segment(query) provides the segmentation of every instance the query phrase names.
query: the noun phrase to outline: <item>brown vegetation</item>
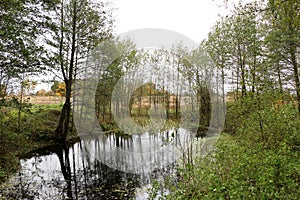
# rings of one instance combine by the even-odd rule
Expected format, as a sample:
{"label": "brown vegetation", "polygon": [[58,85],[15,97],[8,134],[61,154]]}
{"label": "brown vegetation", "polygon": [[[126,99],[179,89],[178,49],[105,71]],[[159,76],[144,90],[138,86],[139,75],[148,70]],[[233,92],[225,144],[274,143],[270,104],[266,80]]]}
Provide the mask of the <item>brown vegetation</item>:
{"label": "brown vegetation", "polygon": [[26,96],[23,98],[28,100],[28,103],[35,104],[60,104],[64,102],[64,97],[60,96]]}

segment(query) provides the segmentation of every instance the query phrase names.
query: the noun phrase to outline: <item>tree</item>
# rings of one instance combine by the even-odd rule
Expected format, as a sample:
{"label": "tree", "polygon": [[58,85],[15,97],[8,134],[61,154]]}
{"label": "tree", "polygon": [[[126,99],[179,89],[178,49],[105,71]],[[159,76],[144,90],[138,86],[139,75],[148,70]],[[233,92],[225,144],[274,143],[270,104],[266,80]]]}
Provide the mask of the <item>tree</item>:
{"label": "tree", "polygon": [[267,32],[264,16],[262,12],[263,8],[255,2],[249,4],[236,6],[232,15],[221,18],[213,28],[209,35],[208,39],[206,43],[206,47],[212,59],[217,67],[221,69],[223,84],[226,74],[232,73],[232,84],[235,84],[236,100],[239,96],[240,91],[241,93],[241,98],[245,97],[248,92],[252,93],[259,92],[261,85],[266,83],[267,80],[272,80],[273,76],[272,71],[265,61],[268,54],[265,49],[266,49],[264,42]]}
{"label": "tree", "polygon": [[198,106],[197,110],[199,113],[199,120],[197,132],[197,137],[204,137],[210,125],[212,104],[211,100],[212,96],[213,80],[210,80],[213,78],[212,74],[213,72],[212,63],[208,53],[205,48],[205,43],[206,42],[202,41],[199,46],[188,54],[181,54],[186,56],[183,56],[180,61],[182,66],[180,70],[186,76],[190,83],[196,94],[197,101],[196,105]]}
{"label": "tree", "polygon": [[54,23],[49,22],[52,33],[52,38],[47,41],[49,45],[55,48],[53,55],[53,68],[60,71],[61,75],[66,87],[65,102],[61,112],[59,123],[56,131],[58,140],[62,142],[66,138],[69,128],[71,112],[71,98],[72,86],[74,82],[80,66],[86,59],[93,48],[103,40],[111,36],[113,20],[111,17],[111,10],[107,10],[105,3],[97,3],[93,1],[83,0],[61,0],[55,9],[55,18]]}
{"label": "tree", "polygon": [[280,62],[281,62],[289,66],[292,72],[292,75],[296,92],[298,108],[298,112],[300,115],[300,92],[299,67],[298,58],[299,60],[299,51],[300,29],[300,25],[299,21],[300,17],[300,2],[297,0],[282,1],[280,0],[269,0],[269,9],[267,13],[269,18],[269,22],[272,29],[268,39],[269,39],[269,47],[273,47],[273,49],[277,49],[276,54],[276,62],[278,65],[279,70],[280,70],[279,66]]}
{"label": "tree", "polygon": [[30,81],[27,77],[27,79],[21,81],[21,90],[24,90],[19,93],[26,95],[31,95],[35,89],[37,84],[37,81]]}
{"label": "tree", "polygon": [[[105,69],[99,67],[99,82],[97,86],[96,97],[96,106],[98,121],[106,123],[111,123],[114,121],[112,119],[111,106],[114,106],[118,115],[124,115],[122,109],[129,99],[132,101],[132,97],[131,100],[128,92],[126,93],[128,95],[117,98],[112,103],[112,93],[116,84],[123,75],[127,72],[136,68],[141,61],[141,57],[137,51],[135,46],[132,41],[126,40],[112,39],[105,43],[95,50],[96,54],[94,61],[98,65],[102,66],[107,64],[109,66]],[[131,85],[127,79],[123,81],[128,81],[125,85],[130,87]],[[122,87],[121,86],[120,90],[126,90],[126,88]],[[127,76],[129,79],[132,78]],[[129,103],[131,105],[130,101]]]}
{"label": "tree", "polygon": [[[40,0],[33,1],[27,0],[9,0],[0,2],[0,84],[6,91],[12,78],[21,78],[21,74],[36,72],[40,72],[44,69],[42,63],[45,56],[44,46],[39,41],[42,36],[45,27],[43,25],[47,17],[43,13],[43,9],[49,6],[52,2]],[[6,94],[5,90],[2,94]]]}
{"label": "tree", "polygon": [[53,85],[51,86],[51,90],[52,94],[53,94],[57,96],[65,96],[66,92],[65,82],[64,84],[64,82],[54,81]]}
{"label": "tree", "polygon": [[[221,20],[217,22],[215,26],[213,27],[211,32],[208,34],[208,38],[205,42],[205,47],[210,57],[216,66],[217,68],[221,69],[221,75],[223,88],[224,90],[225,89],[224,84],[225,86],[225,71],[230,68],[228,67],[230,60],[230,49],[228,48],[230,44],[230,31],[228,23],[226,23],[226,19],[222,18]],[[225,91],[223,90],[223,94],[225,94]]]}

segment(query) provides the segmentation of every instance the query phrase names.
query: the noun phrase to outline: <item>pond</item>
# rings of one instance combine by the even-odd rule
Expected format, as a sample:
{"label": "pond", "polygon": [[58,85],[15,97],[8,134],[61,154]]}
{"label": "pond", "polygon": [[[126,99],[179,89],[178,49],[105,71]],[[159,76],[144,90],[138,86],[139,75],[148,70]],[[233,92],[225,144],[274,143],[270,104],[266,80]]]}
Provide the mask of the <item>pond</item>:
{"label": "pond", "polygon": [[111,134],[88,137],[70,146],[64,146],[48,149],[47,153],[38,153],[34,156],[26,158],[20,159],[21,167],[20,171],[11,177],[2,187],[0,191],[0,199],[85,199],[147,199],[148,195],[147,191],[151,188],[151,179],[162,180],[167,176],[172,176],[176,181],[176,166],[175,161],[179,158],[176,153],[184,154],[192,137],[187,130],[179,128],[180,129],[173,129],[152,135],[148,133],[140,135],[133,135],[126,138]]}

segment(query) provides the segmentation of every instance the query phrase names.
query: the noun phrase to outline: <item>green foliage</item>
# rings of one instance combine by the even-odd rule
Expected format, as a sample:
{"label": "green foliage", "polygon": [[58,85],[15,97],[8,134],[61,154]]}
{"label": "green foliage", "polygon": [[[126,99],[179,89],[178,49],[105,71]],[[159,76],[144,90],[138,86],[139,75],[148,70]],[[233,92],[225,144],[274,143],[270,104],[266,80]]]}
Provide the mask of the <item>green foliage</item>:
{"label": "green foliage", "polygon": [[[19,98],[13,97],[9,99],[4,99],[3,97],[0,101],[0,108],[3,108],[3,114],[6,114],[6,110],[10,111],[11,109],[16,109],[26,113],[30,113],[31,112],[30,109],[32,105],[33,104],[28,103],[28,101],[24,99],[22,103]],[[15,114],[17,113],[16,110],[15,110]]]}
{"label": "green foliage", "polygon": [[161,200],[166,198],[166,196],[163,190],[163,185],[160,180],[159,182],[157,179],[151,181],[151,187],[147,189],[148,198],[146,199],[151,200],[157,199]]}
{"label": "green foliage", "polygon": [[297,111],[294,104],[284,104],[276,107],[270,93],[263,98],[261,96],[245,99],[229,106],[230,114],[231,118],[227,119],[227,127],[229,122],[231,130],[235,130],[235,135],[222,134],[217,144],[217,150],[212,154],[203,159],[197,160],[194,166],[186,166],[180,173],[181,180],[175,186],[171,186],[171,192],[167,199],[298,199],[300,195],[299,189],[300,185],[299,139],[300,131],[300,122],[297,116]]}
{"label": "green foliage", "polygon": [[55,93],[59,86],[60,82],[58,81],[54,81],[52,87],[51,85],[51,90],[54,94]]}
{"label": "green foliage", "polygon": [[18,126],[18,111],[19,101],[13,98],[13,99],[4,101],[3,99],[0,105],[0,177],[0,183],[7,178],[9,174],[17,170],[19,165],[18,156],[41,146],[53,143],[54,137],[54,130],[57,125],[60,112],[61,106],[57,105],[32,106],[26,108],[26,112],[21,112],[21,118],[20,122],[22,129],[20,130]]}
{"label": "green foliage", "polygon": [[41,35],[43,28],[42,24],[44,19],[43,13],[37,7],[38,1],[16,0],[0,1],[0,73],[0,86],[4,83],[8,84],[9,80],[13,78],[19,78],[22,73],[31,72],[39,72],[44,68],[40,66],[44,56],[44,50],[43,46],[39,44],[38,39]]}
{"label": "green foliage", "polygon": [[240,3],[236,5],[231,15],[222,18],[216,22],[208,36],[206,43],[206,48],[214,63],[221,71],[223,85],[226,81],[226,78],[230,79],[232,86],[237,93],[241,92],[241,96],[237,95],[238,98],[244,98],[250,90],[253,95],[260,91],[262,87],[272,89],[279,89],[281,92],[293,85],[297,97],[298,111],[300,114],[300,91],[299,68],[298,56],[299,54],[299,35],[300,31],[299,20],[299,10],[300,4],[298,0],[280,1],[282,0],[271,0],[269,1],[256,1],[243,5]]}

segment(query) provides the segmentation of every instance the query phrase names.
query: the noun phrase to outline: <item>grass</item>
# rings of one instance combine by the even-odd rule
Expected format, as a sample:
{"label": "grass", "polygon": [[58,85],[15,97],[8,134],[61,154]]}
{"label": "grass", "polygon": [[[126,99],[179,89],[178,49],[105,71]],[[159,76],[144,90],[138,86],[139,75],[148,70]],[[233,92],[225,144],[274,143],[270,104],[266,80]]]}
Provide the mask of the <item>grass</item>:
{"label": "grass", "polygon": [[[19,111],[13,107],[2,107],[0,114],[0,153],[0,182],[4,181],[9,175],[17,170],[19,166],[19,157],[28,153],[32,151],[46,146],[55,144],[55,130],[57,126],[62,105],[54,105],[48,104],[50,105],[33,105],[28,108],[30,109],[23,110],[20,114],[20,124],[18,121],[18,115]],[[71,134],[72,137],[76,135]]]}
{"label": "grass", "polygon": [[61,111],[63,105],[61,104],[49,104],[45,105],[41,104],[33,104],[32,107],[31,111],[34,112],[44,110],[56,110]]}

